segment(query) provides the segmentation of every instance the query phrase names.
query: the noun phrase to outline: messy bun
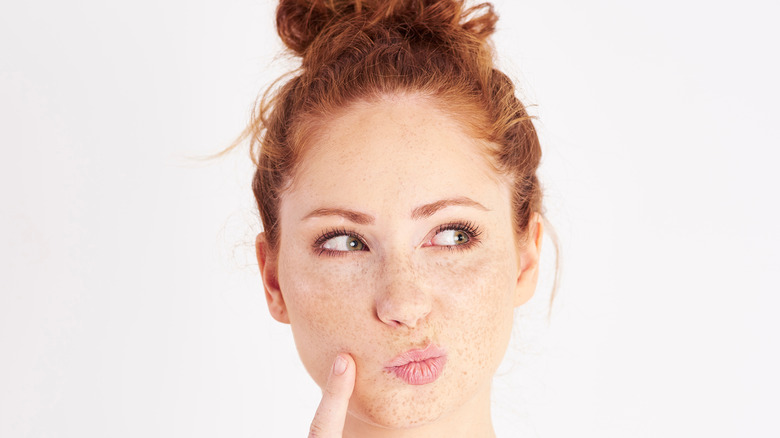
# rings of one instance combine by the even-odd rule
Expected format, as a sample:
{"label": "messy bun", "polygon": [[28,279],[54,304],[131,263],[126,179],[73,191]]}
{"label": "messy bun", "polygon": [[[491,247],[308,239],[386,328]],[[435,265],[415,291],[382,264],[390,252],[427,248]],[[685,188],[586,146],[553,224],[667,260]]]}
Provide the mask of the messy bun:
{"label": "messy bun", "polygon": [[284,44],[301,59],[301,66],[285,82],[270,88],[259,102],[248,126],[237,143],[247,138],[251,141],[253,158],[257,166],[253,186],[270,252],[277,251],[279,234],[279,199],[290,182],[310,138],[336,114],[358,101],[374,101],[398,94],[416,94],[428,99],[456,120],[474,137],[486,140],[488,156],[495,167],[513,186],[514,223],[519,242],[526,242],[531,219],[535,213],[543,214],[541,186],[536,174],[541,158],[541,149],[536,131],[524,106],[516,96],[513,82],[493,65],[494,52],[489,40],[498,18],[489,2],[466,8],[463,0],[281,0],[277,9],[277,30]]}
{"label": "messy bun", "polygon": [[[432,34],[439,30],[444,30],[443,34],[458,27],[473,34],[477,38],[484,40],[494,32],[497,18],[490,4],[486,3],[464,11],[462,1],[400,0],[281,0],[277,10],[276,21],[278,33],[286,46],[299,56],[304,56],[307,50],[318,37],[322,36],[321,40],[327,41],[330,34],[338,34],[351,29],[366,29],[383,22],[405,29],[412,38],[416,32],[418,37],[425,33]],[[480,14],[475,14],[479,9],[486,9]]]}

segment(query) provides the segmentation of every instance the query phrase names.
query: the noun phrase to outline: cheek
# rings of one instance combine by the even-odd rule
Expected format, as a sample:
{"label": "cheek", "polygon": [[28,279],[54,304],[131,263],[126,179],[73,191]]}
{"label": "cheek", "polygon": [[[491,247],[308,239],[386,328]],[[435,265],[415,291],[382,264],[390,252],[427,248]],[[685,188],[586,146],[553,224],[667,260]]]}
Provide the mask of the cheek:
{"label": "cheek", "polygon": [[514,312],[513,304],[516,279],[513,270],[513,259],[506,254],[513,254],[502,247],[497,249],[481,251],[473,257],[468,258],[467,263],[445,262],[436,270],[439,274],[437,281],[441,286],[440,299],[445,300],[439,307],[450,325],[458,329],[448,333],[455,338],[450,340],[456,347],[457,355],[463,357],[470,366],[490,372],[497,366],[503,356],[511,334]]}
{"label": "cheek", "polygon": [[472,320],[477,321],[494,319],[501,314],[512,313],[514,275],[512,269],[512,262],[504,249],[479,251],[468,257],[460,257],[450,256],[443,258],[431,267],[429,275],[438,290],[438,295],[450,303],[451,307],[463,313],[463,319],[467,321]]}
{"label": "cheek", "polygon": [[279,283],[286,304],[297,349],[304,365],[318,384],[324,384],[332,360],[339,352],[350,351],[350,347],[354,346],[360,332],[359,327],[363,326],[366,315],[370,315],[371,304],[369,300],[360,298],[361,284],[365,284],[365,270],[353,267],[347,269],[337,263],[313,263],[309,260],[280,259]]}

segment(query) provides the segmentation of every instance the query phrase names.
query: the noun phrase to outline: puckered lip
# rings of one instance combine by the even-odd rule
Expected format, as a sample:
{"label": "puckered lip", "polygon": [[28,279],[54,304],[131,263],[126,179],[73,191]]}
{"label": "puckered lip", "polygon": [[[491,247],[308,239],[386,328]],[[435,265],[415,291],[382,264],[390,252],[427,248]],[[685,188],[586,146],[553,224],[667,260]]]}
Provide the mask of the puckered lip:
{"label": "puckered lip", "polygon": [[423,349],[412,349],[400,354],[385,365],[386,368],[390,369],[403,366],[410,363],[417,362],[422,362],[434,358],[446,356],[446,351],[442,348],[432,343]]}

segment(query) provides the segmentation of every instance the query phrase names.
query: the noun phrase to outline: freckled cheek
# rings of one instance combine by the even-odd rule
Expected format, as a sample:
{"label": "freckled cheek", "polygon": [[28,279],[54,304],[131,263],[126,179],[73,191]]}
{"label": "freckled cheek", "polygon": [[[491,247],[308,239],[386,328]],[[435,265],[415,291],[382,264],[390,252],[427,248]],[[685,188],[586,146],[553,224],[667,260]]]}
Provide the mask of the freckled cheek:
{"label": "freckled cheek", "polygon": [[368,289],[371,283],[368,277],[366,269],[355,263],[349,265],[334,263],[308,263],[298,269],[280,270],[280,285],[290,312],[295,312],[308,322],[352,320],[357,316],[347,311],[367,304],[368,300],[360,300],[369,296]]}
{"label": "freckled cheek", "polygon": [[448,341],[457,346],[457,354],[462,360],[460,373],[491,373],[503,357],[511,330],[514,311],[513,303],[514,279],[511,262],[507,260],[506,253],[484,253],[476,256],[440,267],[434,283],[440,286],[439,295],[446,304],[440,307],[450,325],[456,325],[457,329],[449,333],[452,337]]}
{"label": "freckled cheek", "polygon": [[306,368],[318,383],[324,383],[330,366],[330,362],[337,353],[343,351],[352,351],[359,346],[361,327],[365,327],[365,321],[371,314],[372,305],[370,293],[367,293],[367,276],[364,269],[354,266],[348,267],[334,263],[309,262],[298,266],[287,264],[285,270],[280,263],[280,284],[291,322],[291,326],[299,353]]}
{"label": "freckled cheek", "polygon": [[468,319],[492,319],[499,313],[506,312],[512,303],[512,282],[511,266],[501,254],[485,253],[472,257],[443,261],[433,264],[427,276],[432,286],[438,290],[438,294],[453,305],[453,309],[470,315]]}

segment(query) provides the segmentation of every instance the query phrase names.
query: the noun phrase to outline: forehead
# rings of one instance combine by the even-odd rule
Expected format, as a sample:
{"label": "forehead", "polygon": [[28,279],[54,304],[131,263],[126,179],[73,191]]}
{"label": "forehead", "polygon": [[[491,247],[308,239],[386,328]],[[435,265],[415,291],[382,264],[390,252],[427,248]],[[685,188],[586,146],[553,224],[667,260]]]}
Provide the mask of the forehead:
{"label": "forehead", "polygon": [[291,198],[306,202],[326,201],[354,206],[355,201],[361,203],[360,207],[380,210],[388,204],[398,207],[410,204],[430,202],[446,197],[464,196],[484,198],[503,197],[501,187],[508,185],[491,164],[486,143],[467,134],[458,121],[441,110],[428,99],[418,96],[398,96],[371,102],[358,102],[334,118],[321,124],[309,141],[293,176],[292,183],[282,199]]}

